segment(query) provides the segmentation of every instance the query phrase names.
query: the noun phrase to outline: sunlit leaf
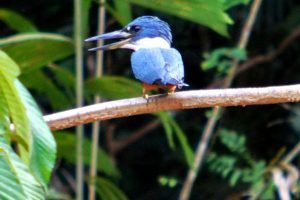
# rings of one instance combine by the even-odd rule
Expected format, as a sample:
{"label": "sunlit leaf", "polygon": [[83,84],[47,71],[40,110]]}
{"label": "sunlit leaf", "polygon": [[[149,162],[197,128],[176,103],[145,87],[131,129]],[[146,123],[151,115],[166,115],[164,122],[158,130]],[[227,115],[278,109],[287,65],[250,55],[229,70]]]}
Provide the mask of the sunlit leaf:
{"label": "sunlit leaf", "polygon": [[48,182],[55,162],[56,154],[56,146],[55,141],[52,134],[49,129],[49,128],[43,119],[43,116],[33,98],[24,86],[18,81],[16,81],[15,84],[17,88],[22,101],[26,109],[26,115],[29,120],[30,124],[31,137],[30,152],[30,169],[34,175],[44,186],[46,188]]}
{"label": "sunlit leaf", "polygon": [[0,9],[0,20],[7,24],[9,27],[19,32],[36,32],[38,31],[34,24],[28,19],[25,17],[11,10],[5,9]]}
{"label": "sunlit leaf", "polygon": [[227,29],[227,25],[234,23],[230,18],[224,11],[224,6],[222,1],[218,1],[196,0],[198,1],[191,0],[187,1],[177,0],[166,0],[162,1],[154,0],[127,0],[130,2],[142,6],[149,8],[167,13],[173,15],[195,22],[206,26],[223,35],[228,35]]}
{"label": "sunlit leaf", "polygon": [[60,60],[70,55],[74,52],[74,48],[71,39],[67,37],[60,35],[55,34],[35,33],[30,34],[21,34],[2,39],[0,39],[0,48],[4,51],[18,64],[24,74],[29,70],[35,69],[46,65],[52,62]]}
{"label": "sunlit leaf", "polygon": [[31,173],[27,165],[22,162],[19,158],[13,151],[10,146],[6,144],[4,139],[0,135],[0,180],[1,178],[0,187],[0,199],[7,200],[29,200],[27,199],[36,200],[44,200],[45,192],[42,186],[34,177]]}
{"label": "sunlit leaf", "polygon": [[16,79],[16,77],[20,74],[17,64],[2,51],[0,49],[0,90],[1,96],[0,94],[2,106],[4,105],[8,111],[9,116],[1,116],[6,118],[9,117],[14,125],[15,131],[18,137],[22,140],[22,144],[26,144],[19,146],[22,159],[27,163],[29,163],[29,146],[31,139],[28,119],[26,115],[26,111],[14,83]]}
{"label": "sunlit leaf", "polygon": [[[55,138],[57,142],[58,150],[58,156],[59,158],[63,158],[70,163],[75,164],[76,162],[76,152],[73,150],[76,149],[76,136],[72,133],[65,131],[58,131],[60,132],[55,132]],[[119,171],[118,170],[113,163],[112,163],[107,154],[102,148],[98,148],[97,169],[106,174],[107,175],[114,177],[119,177],[120,175]],[[86,165],[90,165],[91,153],[91,141],[87,139],[84,139],[83,144],[83,148],[84,146],[83,152],[84,164]]]}
{"label": "sunlit leaf", "polygon": [[92,78],[86,81],[85,86],[85,87],[87,91],[87,95],[99,95],[102,97],[109,99],[119,99],[133,97],[141,96],[142,92],[142,88],[141,84],[133,80],[127,78],[115,76],[104,76],[100,78]]}

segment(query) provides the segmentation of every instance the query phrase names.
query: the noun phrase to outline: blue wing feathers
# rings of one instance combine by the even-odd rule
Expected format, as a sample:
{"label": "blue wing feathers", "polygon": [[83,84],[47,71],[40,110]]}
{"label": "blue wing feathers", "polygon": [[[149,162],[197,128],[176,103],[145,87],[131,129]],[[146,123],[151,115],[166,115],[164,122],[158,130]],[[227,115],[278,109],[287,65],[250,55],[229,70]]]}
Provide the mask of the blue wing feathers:
{"label": "blue wing feathers", "polygon": [[172,48],[141,48],[132,54],[131,59],[132,69],[134,74],[136,78],[145,83],[150,84],[157,84],[164,85],[171,84],[176,85],[180,87],[187,85],[183,82],[184,76],[184,69],[182,59],[180,53],[176,49]]}

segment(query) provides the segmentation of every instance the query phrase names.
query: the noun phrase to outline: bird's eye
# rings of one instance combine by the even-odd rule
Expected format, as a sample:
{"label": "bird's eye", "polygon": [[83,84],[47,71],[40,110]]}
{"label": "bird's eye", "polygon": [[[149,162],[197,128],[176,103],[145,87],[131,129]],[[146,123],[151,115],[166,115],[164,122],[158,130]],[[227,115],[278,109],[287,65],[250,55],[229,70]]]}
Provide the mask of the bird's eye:
{"label": "bird's eye", "polygon": [[141,27],[137,25],[134,25],[126,27],[126,30],[127,32],[136,33],[141,29]]}
{"label": "bird's eye", "polygon": [[137,25],[135,25],[131,27],[132,31],[137,32],[141,29],[141,27]]}

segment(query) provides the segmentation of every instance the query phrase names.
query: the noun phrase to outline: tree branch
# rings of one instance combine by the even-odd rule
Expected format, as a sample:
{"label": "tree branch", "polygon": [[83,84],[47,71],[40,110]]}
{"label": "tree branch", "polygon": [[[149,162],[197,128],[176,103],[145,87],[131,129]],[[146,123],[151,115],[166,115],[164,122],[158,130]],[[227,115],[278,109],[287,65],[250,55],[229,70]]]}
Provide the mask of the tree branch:
{"label": "tree branch", "polygon": [[148,101],[140,97],[101,103],[74,109],[44,116],[45,121],[47,122],[51,130],[57,130],[71,127],[100,120],[105,120],[143,114],[151,113],[164,110],[185,109],[213,107],[241,106],[254,105],[271,104],[291,102],[296,102],[300,101],[300,84],[296,84],[297,85],[282,86],[255,88],[220,89],[208,90],[198,90],[178,92],[168,96],[164,95],[155,95],[150,97]]}

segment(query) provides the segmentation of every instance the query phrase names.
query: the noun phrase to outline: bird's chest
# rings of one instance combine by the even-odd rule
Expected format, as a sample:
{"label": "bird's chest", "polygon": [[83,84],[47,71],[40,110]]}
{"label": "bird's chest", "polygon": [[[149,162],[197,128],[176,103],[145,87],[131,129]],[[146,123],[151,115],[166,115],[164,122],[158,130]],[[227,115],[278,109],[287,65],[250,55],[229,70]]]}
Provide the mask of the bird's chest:
{"label": "bird's chest", "polygon": [[160,48],[150,48],[148,49],[140,49],[134,52],[131,57],[131,63],[133,68],[136,68],[142,70],[153,69],[157,69],[168,68],[169,63],[168,62],[165,58]]}

